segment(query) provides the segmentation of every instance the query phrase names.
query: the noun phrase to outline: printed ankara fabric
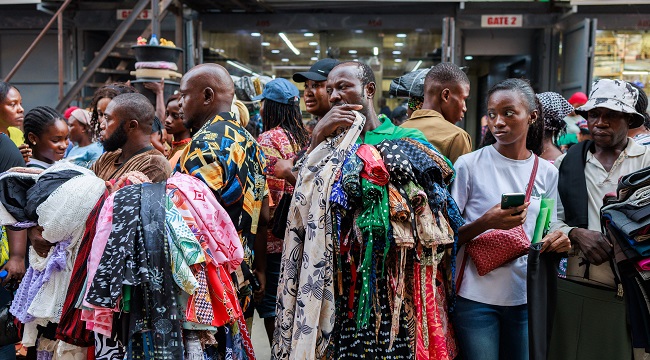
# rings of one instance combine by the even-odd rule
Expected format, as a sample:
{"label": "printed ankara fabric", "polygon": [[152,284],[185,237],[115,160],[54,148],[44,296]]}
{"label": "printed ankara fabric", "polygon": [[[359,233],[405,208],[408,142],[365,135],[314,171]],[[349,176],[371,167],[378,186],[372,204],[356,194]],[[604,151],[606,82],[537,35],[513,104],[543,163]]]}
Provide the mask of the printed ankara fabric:
{"label": "printed ankara fabric", "polygon": [[86,301],[91,305],[111,309],[115,307],[119,298],[122,294],[122,285],[139,285],[149,280],[148,266],[146,260],[146,254],[142,240],[142,226],[140,216],[140,195],[141,185],[131,185],[118,190],[115,194],[113,201],[113,226],[93,280],[86,296]]}
{"label": "printed ankara fabric", "polygon": [[[127,356],[137,358],[143,354],[145,358],[149,355],[151,359],[162,360],[173,360],[182,358],[183,352],[181,324],[176,301],[175,291],[171,268],[169,261],[170,255],[169,244],[166,239],[164,226],[166,214],[166,205],[165,182],[150,184],[142,184],[139,198],[140,202],[140,214],[142,230],[142,241],[146,255],[146,264],[149,278],[138,286],[132,286],[133,293],[131,299],[129,335],[130,342],[127,351]],[[151,348],[146,345],[150,336]]]}
{"label": "printed ankara fabric", "polygon": [[167,193],[200,243],[206,243],[207,251],[217,264],[224,266],[228,272],[233,272],[242,262],[244,255],[244,251],[233,222],[226,211],[217,200],[206,184],[195,177],[177,172],[167,180]]}
{"label": "printed ankara fabric", "polygon": [[[270,203],[274,204],[270,209],[270,219],[274,219],[273,215],[282,197],[286,194],[290,196],[293,194],[293,186],[288,182],[275,176],[275,166],[270,166],[280,159],[292,159],[296,157],[297,153],[300,149],[297,145],[293,145],[286,131],[278,126],[259,135],[258,140],[259,145],[265,156],[268,162],[268,165],[265,172],[270,198]],[[267,241],[267,253],[282,253],[282,248],[283,240],[273,235],[269,227]]]}
{"label": "printed ankara fabric", "polygon": [[384,163],[390,175],[390,181],[395,184],[402,185],[410,181],[416,181],[411,164],[406,155],[395,141],[385,140],[376,145],[376,147],[380,152]]}
{"label": "printed ankara fabric", "polygon": [[378,150],[373,145],[364,144],[359,147],[356,154],[364,163],[364,167],[361,173],[361,177],[379,186],[383,186],[387,184],[389,180],[389,175]]}
{"label": "printed ankara fabric", "polygon": [[177,169],[181,172],[196,177],[209,186],[219,203],[223,205],[238,232],[244,251],[244,257],[249,266],[252,265],[252,250],[255,239],[261,206],[266,189],[266,184],[263,172],[266,162],[263,153],[254,138],[236,120],[233,113],[220,113],[206,123],[193,137],[189,146],[183,150]]}
{"label": "printed ankara fabric", "polygon": [[279,359],[320,359],[328,346],[334,325],[335,306],[334,301],[333,260],[334,232],[330,210],[328,206],[332,184],[350,149],[360,135],[365,119],[358,113],[355,122],[347,131],[325,141],[317,146],[311,153],[301,160],[302,166],[294,191],[294,201],[289,211],[290,221],[285,239],[278,291],[276,327],[272,349],[272,357]]}

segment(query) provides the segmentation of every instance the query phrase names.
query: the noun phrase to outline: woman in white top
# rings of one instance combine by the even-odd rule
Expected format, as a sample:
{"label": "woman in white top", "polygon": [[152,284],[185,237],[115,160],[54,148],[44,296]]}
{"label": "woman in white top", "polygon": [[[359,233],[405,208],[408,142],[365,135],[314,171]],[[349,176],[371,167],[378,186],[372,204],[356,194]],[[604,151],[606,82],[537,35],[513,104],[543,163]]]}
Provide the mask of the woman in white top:
{"label": "woman in white top", "polygon": [[[557,199],[558,170],[547,161],[539,161],[530,201],[521,206],[503,210],[500,205],[502,193],[525,193],[531,176],[536,155],[541,149],[543,137],[543,123],[538,101],[528,82],[518,79],[507,79],[494,86],[488,93],[488,130],[485,143],[489,145],[459,158],[455,165],[457,176],[452,188],[452,193],[467,224],[459,229],[459,242],[461,246],[457,259],[457,273],[461,273],[460,269],[465,255],[465,244],[491,229],[509,230],[521,224],[530,240],[533,233],[542,198]],[[528,359],[528,322],[526,290],[527,256],[523,256],[482,276],[478,274],[472,259],[468,257],[463,273],[462,285],[459,290],[454,316],[455,328],[461,351],[465,359]],[[571,247],[568,238],[560,232],[552,232],[544,238],[543,251],[566,252]],[[552,214],[552,221],[556,218],[555,209]]]}

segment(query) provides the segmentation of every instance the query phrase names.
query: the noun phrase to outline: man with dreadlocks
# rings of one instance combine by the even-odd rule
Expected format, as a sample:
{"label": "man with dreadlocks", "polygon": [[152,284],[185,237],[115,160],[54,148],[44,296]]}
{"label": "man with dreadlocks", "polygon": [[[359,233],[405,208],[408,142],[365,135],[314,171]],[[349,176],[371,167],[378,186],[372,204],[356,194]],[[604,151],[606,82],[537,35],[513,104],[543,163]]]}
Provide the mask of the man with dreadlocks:
{"label": "man with dreadlocks", "polygon": [[[265,172],[270,195],[270,214],[274,220],[270,223],[282,222],[285,217],[289,206],[278,206],[284,197],[283,204],[288,204],[293,193],[293,185],[285,179],[276,176],[275,167],[278,160],[292,160],[297,157],[298,152],[309,144],[309,137],[303,123],[299,105],[299,91],[292,83],[285,79],[279,78],[268,83],[265,87],[263,93],[253,100],[263,100],[260,112],[263,122],[264,132],[258,137],[258,142],[267,159],[267,167]],[[265,326],[270,343],[274,332],[276,298],[283,244],[282,236],[276,236],[269,228],[267,240],[266,290],[263,298],[256,306],[259,316],[264,319]],[[274,232],[279,235],[278,231]]]}

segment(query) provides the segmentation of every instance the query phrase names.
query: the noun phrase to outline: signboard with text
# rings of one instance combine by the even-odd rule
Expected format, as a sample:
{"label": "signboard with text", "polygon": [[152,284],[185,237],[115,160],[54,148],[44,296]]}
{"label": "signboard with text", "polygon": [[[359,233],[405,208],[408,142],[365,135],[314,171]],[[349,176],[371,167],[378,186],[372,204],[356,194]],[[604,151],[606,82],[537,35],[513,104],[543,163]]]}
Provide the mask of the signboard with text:
{"label": "signboard with text", "polygon": [[523,14],[514,15],[481,15],[481,27],[523,27]]}
{"label": "signboard with text", "polygon": [[[117,9],[117,20],[124,20],[131,14],[132,10],[133,9]],[[144,9],[139,15],[137,18],[139,20],[151,20],[152,18],[152,13],[150,9]]]}

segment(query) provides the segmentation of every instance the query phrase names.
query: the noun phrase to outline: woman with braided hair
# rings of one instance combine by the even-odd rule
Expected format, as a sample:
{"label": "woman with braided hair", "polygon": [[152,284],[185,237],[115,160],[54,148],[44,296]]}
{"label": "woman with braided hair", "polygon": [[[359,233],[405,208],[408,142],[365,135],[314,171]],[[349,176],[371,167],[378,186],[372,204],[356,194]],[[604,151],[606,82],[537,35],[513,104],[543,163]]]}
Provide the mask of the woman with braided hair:
{"label": "woman with braided hair", "polygon": [[113,83],[115,84],[106,85],[98,89],[95,93],[90,105],[91,111],[90,127],[92,136],[92,142],[98,141],[99,137],[101,120],[104,115],[104,111],[112,99],[118,95],[126,93],[135,93],[138,91],[133,87],[125,83]]}
{"label": "woman with braided hair", "polygon": [[[309,145],[309,136],[303,124],[299,104],[299,90],[291,83],[285,79],[278,78],[266,84],[263,93],[255,100],[264,99],[260,113],[263,123],[264,132],[258,137],[258,142],[267,159],[267,168],[265,172],[270,195],[270,215],[272,219],[279,219],[278,205],[284,196],[291,196],[293,192],[293,187],[288,181],[277,176],[275,166],[278,160],[293,160],[299,151]],[[266,276],[266,290],[263,298],[256,306],[260,317],[264,319],[267,335],[271,343],[273,335],[276,313],[275,314],[276,292],[279,278],[280,262],[282,254],[283,240],[272,233],[271,227],[269,227],[267,241],[267,260],[266,273],[261,275]]]}
{"label": "woman with braided hair", "polygon": [[68,126],[62,115],[56,112],[56,110],[46,106],[39,106],[27,112],[23,123],[25,136],[25,141],[32,150],[32,157],[26,166],[46,169],[55,162],[62,159],[68,146],[69,132]]}

